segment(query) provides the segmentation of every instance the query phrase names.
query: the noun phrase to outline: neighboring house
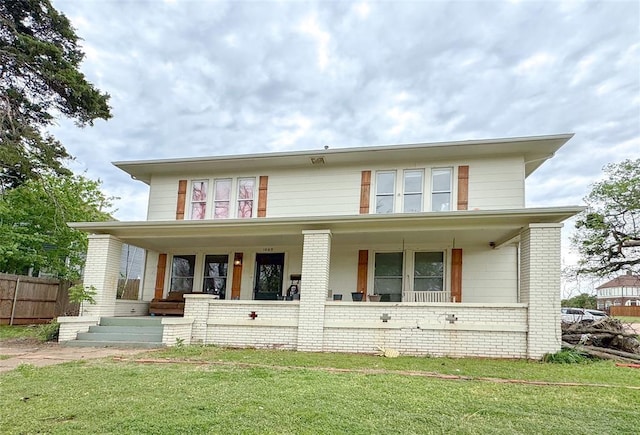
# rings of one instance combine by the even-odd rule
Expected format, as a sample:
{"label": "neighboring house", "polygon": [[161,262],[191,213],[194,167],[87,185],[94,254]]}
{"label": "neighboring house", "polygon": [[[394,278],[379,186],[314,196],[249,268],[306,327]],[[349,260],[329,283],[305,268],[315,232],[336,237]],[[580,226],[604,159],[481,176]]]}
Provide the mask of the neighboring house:
{"label": "neighboring house", "polygon": [[612,306],[640,306],[640,277],[632,275],[629,270],[625,275],[619,276],[597,287],[597,308],[607,310]]}
{"label": "neighboring house", "polygon": [[[84,285],[95,285],[99,292],[98,304],[88,307],[93,316],[113,316],[116,312],[113,279],[120,263],[121,242],[146,249],[142,299],[148,301],[186,292],[184,319],[165,319],[165,343],[175,340],[237,346],[275,347],[311,351],[375,352],[378,347],[398,349],[403,354],[537,358],[560,349],[560,233],[563,221],[581,211],[582,207],[525,208],[525,179],[572,137],[568,135],[287,152],[263,154],[120,162],[113,164],[150,187],[147,221],[137,222],[72,223],[74,227],[91,233]],[[382,303],[350,302],[364,295],[381,295]],[[282,300],[298,287],[300,300]],[[343,301],[331,300],[339,293]]]}

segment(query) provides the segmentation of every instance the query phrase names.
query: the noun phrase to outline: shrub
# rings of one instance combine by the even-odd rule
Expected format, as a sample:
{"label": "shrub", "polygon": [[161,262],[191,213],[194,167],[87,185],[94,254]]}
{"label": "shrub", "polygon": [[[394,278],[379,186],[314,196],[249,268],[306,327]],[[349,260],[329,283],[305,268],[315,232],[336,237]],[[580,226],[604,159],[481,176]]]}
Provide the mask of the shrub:
{"label": "shrub", "polygon": [[543,361],[547,363],[564,364],[582,364],[591,362],[591,359],[587,356],[574,349],[562,349],[562,350],[553,354],[544,354]]}
{"label": "shrub", "polygon": [[57,341],[59,334],[60,324],[54,319],[49,323],[40,325],[38,333],[39,338],[43,341],[47,342],[52,341]]}

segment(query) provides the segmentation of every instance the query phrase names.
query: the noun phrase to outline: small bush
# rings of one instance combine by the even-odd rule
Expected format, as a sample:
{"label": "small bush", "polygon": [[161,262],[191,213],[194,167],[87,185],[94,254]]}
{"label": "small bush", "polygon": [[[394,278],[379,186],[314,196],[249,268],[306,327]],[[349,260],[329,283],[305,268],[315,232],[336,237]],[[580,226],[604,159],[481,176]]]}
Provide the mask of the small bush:
{"label": "small bush", "polygon": [[562,364],[582,364],[591,362],[591,359],[587,356],[574,349],[563,349],[557,353],[551,354],[544,354],[543,361],[547,363]]}
{"label": "small bush", "polygon": [[60,324],[56,320],[52,320],[50,323],[46,324],[40,325],[38,335],[41,340],[46,342],[55,341],[58,339],[59,333]]}

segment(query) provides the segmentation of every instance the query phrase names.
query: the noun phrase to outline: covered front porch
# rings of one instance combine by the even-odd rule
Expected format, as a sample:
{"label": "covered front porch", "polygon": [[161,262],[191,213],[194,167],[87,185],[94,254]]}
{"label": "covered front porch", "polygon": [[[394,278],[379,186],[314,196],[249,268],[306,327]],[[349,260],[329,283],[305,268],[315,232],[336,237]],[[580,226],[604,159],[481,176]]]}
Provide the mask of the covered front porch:
{"label": "covered front porch", "polygon": [[[536,357],[559,348],[559,246],[561,221],[576,211],[555,208],[493,212],[479,211],[289,219],[270,218],[249,220],[73,224],[91,233],[84,285],[92,285],[99,290],[98,304],[88,307],[92,316],[114,316],[116,307],[113,265],[119,264],[119,244],[125,242],[148,249],[142,294],[142,300],[162,299],[177,291],[185,294],[184,318],[192,320],[185,341],[226,345],[283,347],[301,350],[374,352],[379,347],[389,347],[413,354]],[[387,302],[373,303],[351,302],[352,294],[379,295]],[[493,350],[477,341],[490,337],[494,347],[496,335],[503,337]],[[336,294],[342,295],[342,301],[333,301]],[[536,327],[540,337],[530,333]]]}

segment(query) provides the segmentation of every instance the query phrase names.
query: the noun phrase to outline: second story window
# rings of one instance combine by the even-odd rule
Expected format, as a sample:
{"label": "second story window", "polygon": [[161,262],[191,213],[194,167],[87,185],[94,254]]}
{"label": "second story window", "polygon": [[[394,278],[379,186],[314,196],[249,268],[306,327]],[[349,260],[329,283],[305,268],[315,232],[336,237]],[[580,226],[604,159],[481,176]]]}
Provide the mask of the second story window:
{"label": "second story window", "polygon": [[191,219],[198,220],[205,219],[206,215],[207,191],[208,185],[208,181],[204,180],[192,180],[191,201]]}
{"label": "second story window", "polygon": [[395,179],[396,175],[395,171],[376,172],[376,214],[386,214],[395,212],[394,211]]}
{"label": "second story window", "polygon": [[422,194],[423,190],[423,170],[404,170],[404,191],[403,212],[408,213],[422,212],[423,196]]}
{"label": "second story window", "polygon": [[451,210],[452,175],[452,168],[438,168],[432,170],[432,180],[431,211],[447,211]]}
{"label": "second story window", "polygon": [[225,219],[230,217],[231,184],[233,180],[229,179],[216,179],[214,182],[214,219]]}
{"label": "second story window", "polygon": [[255,178],[238,178],[238,207],[237,218],[251,218],[253,215],[253,210],[255,187]]}

